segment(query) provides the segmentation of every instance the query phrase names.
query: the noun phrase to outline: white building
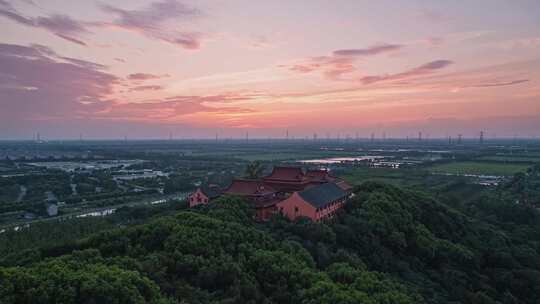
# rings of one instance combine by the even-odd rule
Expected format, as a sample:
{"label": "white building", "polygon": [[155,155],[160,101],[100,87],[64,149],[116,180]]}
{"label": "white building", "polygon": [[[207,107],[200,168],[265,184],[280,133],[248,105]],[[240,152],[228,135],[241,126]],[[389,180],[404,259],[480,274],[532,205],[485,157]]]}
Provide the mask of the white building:
{"label": "white building", "polygon": [[46,211],[47,215],[51,217],[53,216],[57,216],[58,214],[58,207],[56,203],[46,203]]}

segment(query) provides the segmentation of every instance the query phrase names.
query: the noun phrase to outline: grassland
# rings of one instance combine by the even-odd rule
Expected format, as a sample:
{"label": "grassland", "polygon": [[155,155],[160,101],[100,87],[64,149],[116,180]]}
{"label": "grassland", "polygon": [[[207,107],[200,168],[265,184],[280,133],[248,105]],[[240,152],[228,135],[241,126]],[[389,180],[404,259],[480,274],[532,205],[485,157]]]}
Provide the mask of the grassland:
{"label": "grassland", "polygon": [[486,175],[509,176],[519,172],[524,172],[530,166],[529,164],[517,163],[490,162],[461,161],[463,162],[454,162],[434,165],[428,168],[429,171],[435,173],[441,173],[461,175],[467,174],[480,175]]}
{"label": "grassland", "polygon": [[354,185],[357,185],[367,181],[374,181],[387,183],[395,185],[420,184],[430,173],[424,170],[406,169],[376,168],[362,167],[352,169],[348,170],[339,176]]}
{"label": "grassland", "polygon": [[528,156],[513,156],[510,155],[506,156],[486,156],[478,158],[476,159],[480,160],[498,162],[530,162],[528,163],[540,162],[540,157]]}
{"label": "grassland", "polygon": [[473,178],[460,176],[434,174],[422,168],[400,169],[360,167],[348,170],[339,176],[353,185],[358,185],[367,181],[377,181],[411,189],[415,189],[426,192],[431,192],[437,198],[445,199],[451,205],[456,203],[465,204],[483,195],[487,188],[473,182]]}

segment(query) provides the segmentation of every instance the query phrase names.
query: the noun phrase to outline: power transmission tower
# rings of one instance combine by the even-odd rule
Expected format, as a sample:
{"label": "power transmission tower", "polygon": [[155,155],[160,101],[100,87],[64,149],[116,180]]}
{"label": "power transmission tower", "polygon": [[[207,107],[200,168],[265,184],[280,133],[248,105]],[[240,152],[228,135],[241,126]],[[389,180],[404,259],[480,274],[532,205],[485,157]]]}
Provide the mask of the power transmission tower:
{"label": "power transmission tower", "polygon": [[484,143],[484,131],[480,131],[480,134],[479,143],[482,144]]}

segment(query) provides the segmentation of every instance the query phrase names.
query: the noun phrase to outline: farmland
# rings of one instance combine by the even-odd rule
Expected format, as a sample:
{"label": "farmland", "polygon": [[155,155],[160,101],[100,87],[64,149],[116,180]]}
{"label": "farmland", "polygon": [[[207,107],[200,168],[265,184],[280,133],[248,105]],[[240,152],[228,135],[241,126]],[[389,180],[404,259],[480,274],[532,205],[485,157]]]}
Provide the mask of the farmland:
{"label": "farmland", "polygon": [[531,165],[520,163],[490,162],[464,161],[459,162],[455,162],[439,164],[436,164],[428,168],[430,172],[443,174],[466,175],[485,175],[506,176],[510,176],[516,173],[525,171]]}

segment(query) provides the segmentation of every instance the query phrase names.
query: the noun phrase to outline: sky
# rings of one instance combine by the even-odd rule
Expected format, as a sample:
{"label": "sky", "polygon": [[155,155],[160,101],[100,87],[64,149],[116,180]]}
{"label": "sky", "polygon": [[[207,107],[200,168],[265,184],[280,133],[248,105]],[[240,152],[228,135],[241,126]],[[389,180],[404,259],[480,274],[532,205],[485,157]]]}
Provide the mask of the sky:
{"label": "sky", "polygon": [[488,137],[540,137],[540,1],[534,0],[337,0],[274,0],[270,1],[234,0],[120,0],[98,1],[44,0],[0,0],[0,139],[32,139],[38,131],[43,139],[67,139],[168,138],[244,137],[247,131],[252,138],[284,137],[287,131],[294,137],[370,136],[403,137],[422,133],[432,137],[463,136],[476,137],[483,130]]}

